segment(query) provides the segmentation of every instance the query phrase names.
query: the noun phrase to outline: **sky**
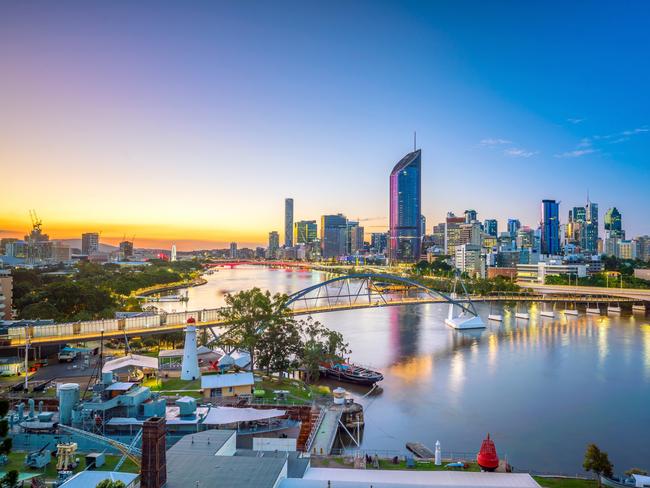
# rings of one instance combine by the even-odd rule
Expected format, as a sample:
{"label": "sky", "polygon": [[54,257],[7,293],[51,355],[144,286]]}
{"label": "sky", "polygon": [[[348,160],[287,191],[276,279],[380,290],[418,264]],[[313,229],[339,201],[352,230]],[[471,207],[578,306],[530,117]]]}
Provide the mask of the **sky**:
{"label": "sky", "polygon": [[322,214],[340,212],[362,221],[367,233],[386,229],[388,216],[388,176],[395,163],[413,148],[413,131],[422,150],[422,196],[428,231],[450,211],[478,210],[479,219],[498,218],[501,231],[510,216],[536,227],[542,198],[561,200],[561,222],[571,207],[584,204],[588,195],[604,211],[614,205],[621,211],[628,236],[650,234],[650,49],[650,5],[646,2],[385,2],[381,1],[273,2],[91,2],[6,1],[0,3],[0,236],[22,236],[30,227],[28,209],[35,209],[52,238],[78,238],[82,231],[100,231],[102,242],[112,243],[135,236],[136,247],[216,248],[234,240],[243,245],[266,244],[269,230],[283,231],[284,197],[294,197],[296,219],[319,219]]}

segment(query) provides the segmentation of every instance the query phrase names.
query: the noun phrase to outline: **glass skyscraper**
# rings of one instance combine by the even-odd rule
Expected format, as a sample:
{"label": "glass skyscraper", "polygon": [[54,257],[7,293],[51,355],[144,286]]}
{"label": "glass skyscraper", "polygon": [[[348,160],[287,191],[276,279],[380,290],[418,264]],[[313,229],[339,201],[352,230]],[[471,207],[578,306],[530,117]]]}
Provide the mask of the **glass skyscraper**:
{"label": "glass skyscraper", "polygon": [[541,210],[541,254],[554,255],[559,254],[560,250],[559,227],[560,227],[559,218],[559,203],[554,200],[543,200]]}
{"label": "glass skyscraper", "polygon": [[293,220],[294,210],[293,205],[294,203],[292,198],[285,198],[285,234],[284,245],[287,247],[293,247]]}
{"label": "glass skyscraper", "polygon": [[421,249],[421,150],[415,150],[402,158],[391,171],[390,176],[389,250],[390,262],[414,262],[419,261]]}
{"label": "glass skyscraper", "polygon": [[320,229],[322,257],[327,259],[339,257],[346,254],[347,246],[347,218],[340,213],[335,215],[323,215],[321,218],[321,224]]}
{"label": "glass skyscraper", "polygon": [[585,207],[585,225],[583,237],[584,239],[582,247],[583,251],[595,254],[598,249],[598,242],[599,234],[598,229],[599,225],[598,210],[598,204],[588,201]]}

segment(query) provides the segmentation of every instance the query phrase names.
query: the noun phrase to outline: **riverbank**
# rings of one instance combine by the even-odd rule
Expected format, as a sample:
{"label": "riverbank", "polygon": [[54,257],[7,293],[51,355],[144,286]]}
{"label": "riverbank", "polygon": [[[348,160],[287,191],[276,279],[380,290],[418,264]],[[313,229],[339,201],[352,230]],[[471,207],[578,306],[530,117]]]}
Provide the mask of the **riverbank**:
{"label": "riverbank", "polygon": [[202,277],[197,277],[195,278],[171,283],[156,285],[149,287],[139,289],[132,292],[132,296],[149,296],[154,294],[199,286],[204,285],[209,281]]}

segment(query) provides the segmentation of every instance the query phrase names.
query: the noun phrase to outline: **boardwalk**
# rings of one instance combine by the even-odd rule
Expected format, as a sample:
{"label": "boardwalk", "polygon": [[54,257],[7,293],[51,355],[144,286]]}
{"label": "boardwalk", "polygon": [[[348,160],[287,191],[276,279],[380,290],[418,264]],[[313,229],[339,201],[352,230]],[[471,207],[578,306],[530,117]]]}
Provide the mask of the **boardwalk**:
{"label": "boardwalk", "polygon": [[339,423],[342,413],[342,407],[337,405],[331,405],[326,410],[313,441],[310,451],[311,452],[318,455],[329,455],[332,449],[338,430]]}

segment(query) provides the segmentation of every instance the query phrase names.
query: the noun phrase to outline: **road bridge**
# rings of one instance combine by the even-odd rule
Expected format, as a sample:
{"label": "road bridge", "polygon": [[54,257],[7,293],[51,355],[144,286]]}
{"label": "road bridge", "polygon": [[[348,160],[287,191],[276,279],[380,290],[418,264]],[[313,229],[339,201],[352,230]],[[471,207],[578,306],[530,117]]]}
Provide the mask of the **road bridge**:
{"label": "road bridge", "polygon": [[[516,293],[500,293],[483,296],[460,297],[445,294],[405,277],[384,274],[365,273],[339,276],[311,286],[289,296],[286,305],[293,316],[369,308],[437,303],[451,303],[472,315],[477,315],[472,302],[569,302],[577,304],[600,303],[633,304],[639,300],[631,297],[616,297],[599,295]],[[189,318],[193,318],[199,328],[214,328],[227,327],[228,323],[221,318],[222,308],[215,308],[183,312],[169,313],[161,312],[147,316],[142,316],[123,319],[111,319],[25,327],[10,327],[7,334],[0,337],[0,347],[9,348],[24,347],[27,341],[33,346],[83,342],[114,338],[123,338],[177,332],[184,329]]]}

